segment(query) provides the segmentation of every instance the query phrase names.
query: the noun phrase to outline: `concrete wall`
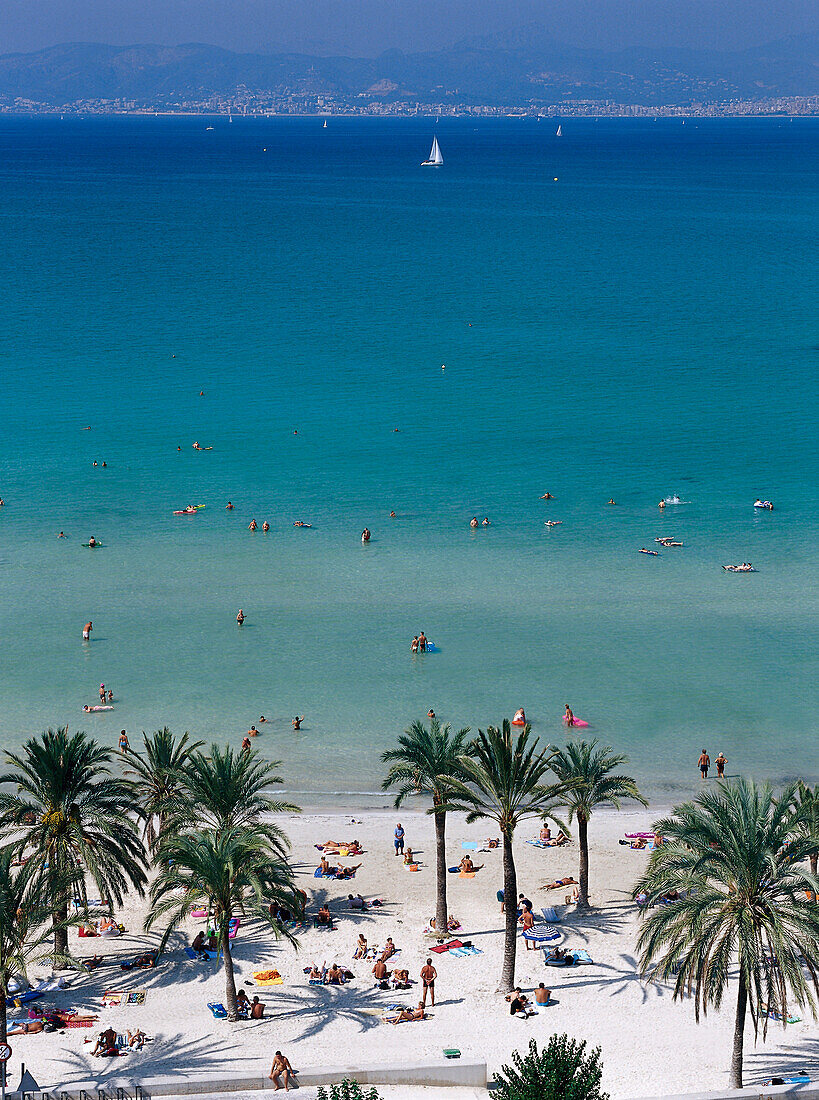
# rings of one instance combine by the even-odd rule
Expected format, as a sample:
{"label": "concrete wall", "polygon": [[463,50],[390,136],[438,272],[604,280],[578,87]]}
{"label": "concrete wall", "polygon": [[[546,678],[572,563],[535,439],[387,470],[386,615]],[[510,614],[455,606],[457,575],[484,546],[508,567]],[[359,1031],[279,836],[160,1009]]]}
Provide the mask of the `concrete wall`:
{"label": "concrete wall", "polygon": [[[25,1094],[27,1100],[138,1100],[151,1100],[156,1097],[185,1096],[254,1091],[273,1088],[268,1076],[238,1077],[225,1077],[214,1075],[194,1078],[175,1076],[138,1079],[114,1078],[105,1081],[57,1086],[38,1092]],[[339,1082],[346,1077],[368,1085],[424,1085],[444,1087],[485,1087],[487,1083],[487,1063],[471,1063],[454,1059],[441,1061],[435,1060],[367,1066],[346,1065],[313,1067],[307,1066],[299,1067],[297,1082],[304,1086],[327,1085]],[[19,1100],[19,1093],[6,1093],[9,1099]]]}

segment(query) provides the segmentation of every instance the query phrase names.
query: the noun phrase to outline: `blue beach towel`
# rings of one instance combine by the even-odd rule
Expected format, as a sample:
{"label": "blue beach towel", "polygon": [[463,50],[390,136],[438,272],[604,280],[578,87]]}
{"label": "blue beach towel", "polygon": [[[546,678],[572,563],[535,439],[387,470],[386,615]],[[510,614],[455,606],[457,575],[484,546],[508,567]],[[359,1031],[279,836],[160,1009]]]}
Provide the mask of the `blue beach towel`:
{"label": "blue beach towel", "polygon": [[478,850],[478,842],[472,841],[463,841],[461,846],[463,850]]}
{"label": "blue beach towel", "polygon": [[215,1019],[224,1019],[228,1016],[226,1010],[222,1004],[218,1003],[208,1003],[207,1007],[210,1009]]}

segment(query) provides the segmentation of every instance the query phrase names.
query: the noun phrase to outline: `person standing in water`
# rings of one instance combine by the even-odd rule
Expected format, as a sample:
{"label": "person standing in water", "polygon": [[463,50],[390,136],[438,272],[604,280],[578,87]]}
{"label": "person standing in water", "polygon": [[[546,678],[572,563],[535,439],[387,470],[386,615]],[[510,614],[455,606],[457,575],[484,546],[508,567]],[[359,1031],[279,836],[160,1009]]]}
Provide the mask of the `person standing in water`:
{"label": "person standing in water", "polygon": [[698,763],[701,773],[701,778],[706,781],[708,777],[708,773],[711,763],[710,758],[705,748],[703,748]]}
{"label": "person standing in water", "polygon": [[724,770],[727,760],[721,750],[714,762],[717,769],[717,779],[725,779]]}
{"label": "person standing in water", "polygon": [[88,621],[85,625],[83,629],[83,640],[90,640],[90,635],[93,625],[91,621]]}
{"label": "person standing in water", "polygon": [[125,753],[129,751],[129,743],[127,735],[126,730],[122,729],[120,734],[119,741],[119,750],[121,753]]}
{"label": "person standing in water", "polygon": [[564,719],[568,727],[574,726],[575,719],[572,711],[568,703],[565,706],[565,712]]}
{"label": "person standing in water", "polygon": [[243,624],[245,617],[242,609],[240,608],[237,614],[236,619],[238,625],[240,626]]}

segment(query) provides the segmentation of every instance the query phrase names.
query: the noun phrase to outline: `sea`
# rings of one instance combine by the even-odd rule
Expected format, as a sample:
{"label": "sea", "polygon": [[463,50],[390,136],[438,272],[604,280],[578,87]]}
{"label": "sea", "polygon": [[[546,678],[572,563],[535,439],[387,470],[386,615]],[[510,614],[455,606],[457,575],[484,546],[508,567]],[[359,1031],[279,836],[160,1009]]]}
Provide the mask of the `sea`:
{"label": "sea", "polygon": [[[700,749],[728,757],[727,774],[817,782],[817,369],[819,354],[819,118],[561,120],[487,119],[274,118],[178,117],[0,117],[0,749],[12,750],[50,725],[84,729],[109,746],[162,726],[237,748],[251,724],[259,725],[258,751],[282,763],[283,793],[306,806],[384,806],[382,753],[410,723],[433,712],[454,727],[486,728],[523,707],[542,746],[565,740],[564,704],[590,725],[583,733],[628,756],[628,770],[657,805],[696,793]],[[114,692],[114,711],[87,714],[102,681]],[[420,167],[436,134],[445,160],[441,168]],[[437,651],[413,655],[409,643],[423,630]],[[723,565],[747,562],[755,573],[726,573]]]}

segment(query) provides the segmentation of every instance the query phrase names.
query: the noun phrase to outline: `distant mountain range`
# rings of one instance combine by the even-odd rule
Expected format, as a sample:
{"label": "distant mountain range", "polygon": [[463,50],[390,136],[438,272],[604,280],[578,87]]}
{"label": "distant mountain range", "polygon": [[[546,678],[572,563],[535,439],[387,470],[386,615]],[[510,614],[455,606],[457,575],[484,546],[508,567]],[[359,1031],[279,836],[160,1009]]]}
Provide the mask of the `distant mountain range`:
{"label": "distant mountain range", "polygon": [[631,49],[614,52],[573,48],[553,41],[542,27],[527,27],[507,35],[468,39],[438,52],[405,54],[395,49],[375,58],[323,57],[283,53],[274,55],[240,54],[209,45],[111,47],[97,44],[66,44],[33,53],[0,55],[0,104],[26,99],[55,108],[92,100],[129,100],[145,106],[163,106],[184,101],[203,101],[210,97],[322,97],[361,104],[369,101],[503,105],[548,105],[589,100],[653,106],[819,94],[819,35],[795,37],[740,52],[702,51],[678,49]]}

